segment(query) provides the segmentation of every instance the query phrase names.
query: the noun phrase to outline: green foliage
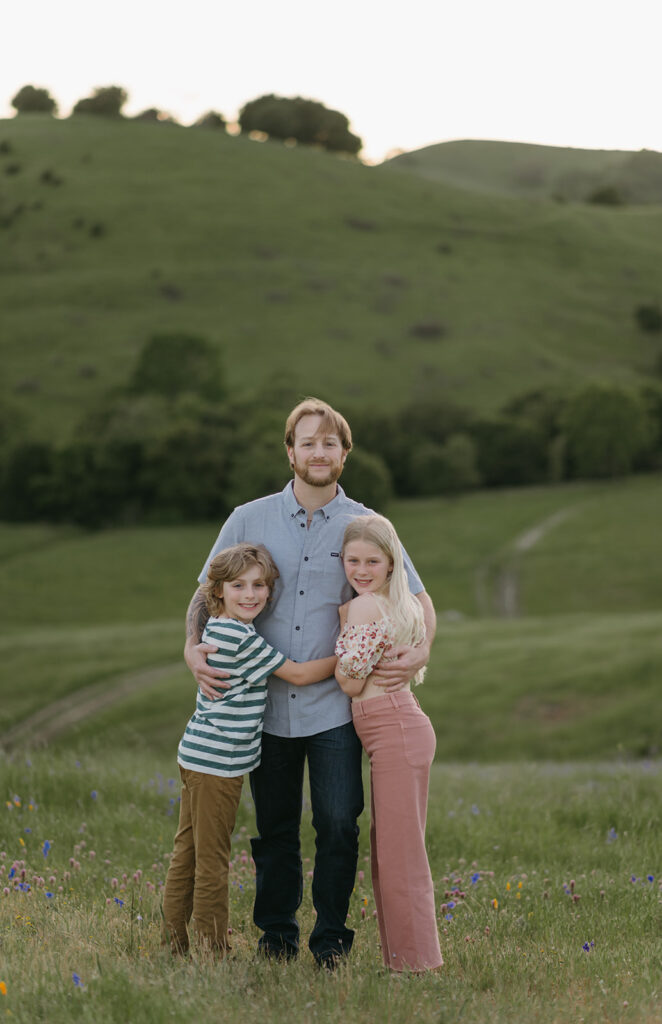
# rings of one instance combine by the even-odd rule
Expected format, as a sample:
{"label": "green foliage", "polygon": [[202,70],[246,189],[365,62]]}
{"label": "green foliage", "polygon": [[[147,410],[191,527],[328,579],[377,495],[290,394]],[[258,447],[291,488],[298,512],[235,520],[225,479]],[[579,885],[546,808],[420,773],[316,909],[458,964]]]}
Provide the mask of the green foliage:
{"label": "green foliage", "polygon": [[590,192],[587,196],[587,202],[594,204],[606,206],[623,206],[626,200],[623,192],[617,186],[611,185],[601,185]]}
{"label": "green foliage", "polygon": [[381,456],[355,446],[347,458],[341,481],[344,490],[349,496],[382,514],[387,514],[388,505],[392,497],[392,482],[388,467]]}
{"label": "green foliage", "polygon": [[161,109],[152,107],[144,110],[132,118],[132,120],[154,123],[164,123],[175,124],[178,122],[171,115]]}
{"label": "green foliage", "polygon": [[264,132],[271,138],[283,140],[294,139],[303,144],[318,145],[332,151],[357,154],[362,146],[361,139],[349,132],[349,120],[340,112],[326,108],[322,103],[300,97],[284,98],[269,93],[247,103],[240,110],[239,123],[244,134],[255,131]]}
{"label": "green foliage", "polygon": [[514,486],[546,480],[548,469],[548,452],[546,440],[541,431],[527,423],[503,418],[477,421],[469,429],[477,447],[477,464],[481,480],[488,486]]}
{"label": "green foliage", "polygon": [[650,426],[644,405],[637,396],[614,386],[594,384],[584,389],[569,400],[563,419],[564,432],[567,440],[567,453],[571,475],[579,477],[612,477],[630,473],[651,447],[652,439]]}
{"label": "green foliage", "polygon": [[72,115],[81,114],[89,114],[107,117],[120,117],[122,108],[128,99],[128,94],[126,90],[118,86],[96,87],[91,97],[83,98],[76,103],[72,111]]}
{"label": "green foliage", "polygon": [[25,85],[16,93],[11,102],[18,115],[30,113],[45,113],[55,115],[57,112],[57,103],[51,96],[48,90],[44,88],[37,88],[31,85]]}
{"label": "green foliage", "polygon": [[205,338],[181,332],[153,335],[142,348],[129,382],[129,390],[136,394],[156,394],[171,398],[183,393],[195,394],[212,402],[221,400],[225,393],[225,387],[218,348]]}
{"label": "green foliage", "polygon": [[638,326],[643,330],[649,332],[656,333],[662,331],[662,311],[659,304],[643,304],[636,307],[634,311],[635,320]]}
{"label": "green foliage", "polygon": [[417,495],[425,496],[448,494],[454,494],[472,489],[480,485],[480,476],[477,466],[477,450],[475,440],[467,434],[458,433],[450,435],[444,443],[427,442],[413,449],[410,464],[411,478],[415,483]]}
{"label": "green foliage", "polygon": [[220,113],[214,110],[210,110],[198,118],[192,126],[201,128],[226,131],[227,123],[225,117]]}

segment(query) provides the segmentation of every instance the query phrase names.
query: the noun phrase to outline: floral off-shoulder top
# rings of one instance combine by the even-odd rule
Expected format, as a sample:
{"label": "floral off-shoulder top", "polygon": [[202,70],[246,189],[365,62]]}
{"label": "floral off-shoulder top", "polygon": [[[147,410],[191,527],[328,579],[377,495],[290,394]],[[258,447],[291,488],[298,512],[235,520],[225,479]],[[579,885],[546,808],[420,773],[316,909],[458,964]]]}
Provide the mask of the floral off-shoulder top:
{"label": "floral off-shoulder top", "polygon": [[339,636],[335,648],[335,653],[339,660],[338,667],[345,676],[355,679],[366,679],[370,674],[377,663],[392,645],[392,624],[390,619],[386,617],[378,621],[353,625],[346,624]]}

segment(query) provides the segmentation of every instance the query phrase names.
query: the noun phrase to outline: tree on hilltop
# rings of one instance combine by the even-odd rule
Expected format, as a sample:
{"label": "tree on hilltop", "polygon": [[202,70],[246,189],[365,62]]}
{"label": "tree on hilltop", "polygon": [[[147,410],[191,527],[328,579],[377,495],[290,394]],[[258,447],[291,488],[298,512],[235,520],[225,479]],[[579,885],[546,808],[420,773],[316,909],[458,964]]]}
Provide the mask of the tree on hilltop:
{"label": "tree on hilltop", "polygon": [[83,98],[76,103],[71,114],[90,114],[108,117],[120,117],[122,107],[128,99],[128,94],[126,90],[118,86],[96,87],[91,97]]}
{"label": "tree on hilltop", "polygon": [[193,127],[226,131],[227,124],[226,120],[222,114],[216,111],[210,110],[198,118],[194,123]]}
{"label": "tree on hilltop", "polygon": [[239,121],[242,133],[247,134],[254,131],[264,132],[271,138],[283,140],[292,139],[304,144],[321,146],[330,151],[357,154],[362,147],[361,139],[349,131],[349,120],[340,112],[327,108],[320,102],[300,97],[286,98],[268,94],[246,103],[240,112]]}
{"label": "tree on hilltop", "polygon": [[51,96],[48,90],[44,88],[38,88],[31,85],[25,85],[16,93],[11,102],[18,115],[28,113],[45,113],[53,115],[57,112],[57,103]]}

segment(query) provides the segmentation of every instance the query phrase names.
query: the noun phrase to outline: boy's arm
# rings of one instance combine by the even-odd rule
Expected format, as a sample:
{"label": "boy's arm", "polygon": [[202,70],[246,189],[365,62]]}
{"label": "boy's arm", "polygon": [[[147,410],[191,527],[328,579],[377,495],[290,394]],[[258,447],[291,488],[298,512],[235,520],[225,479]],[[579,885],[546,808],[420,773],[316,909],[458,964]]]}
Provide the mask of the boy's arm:
{"label": "boy's arm", "polygon": [[199,643],[209,616],[204,596],[199,586],[194,594],[188,607],[186,619],[186,641],[184,651],[184,659],[204,696],[213,700],[221,697],[219,690],[229,689],[231,684],[223,681],[231,677],[226,671],[214,668],[207,663],[207,654],[219,650],[215,645]]}
{"label": "boy's arm", "polygon": [[273,672],[273,674],[293,685],[303,686],[322,681],[334,675],[337,660],[335,656],[299,663],[286,659],[280,667]]}

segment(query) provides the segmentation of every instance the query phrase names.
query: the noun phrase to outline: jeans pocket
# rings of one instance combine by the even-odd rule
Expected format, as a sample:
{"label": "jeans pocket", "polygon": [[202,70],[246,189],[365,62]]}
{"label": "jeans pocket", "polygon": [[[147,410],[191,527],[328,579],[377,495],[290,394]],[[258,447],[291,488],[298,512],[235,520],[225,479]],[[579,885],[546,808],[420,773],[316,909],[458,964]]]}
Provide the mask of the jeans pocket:
{"label": "jeans pocket", "polygon": [[400,722],[405,759],[410,767],[420,769],[429,768],[433,761],[436,745],[436,737],[430,721],[425,715],[417,715],[414,721],[406,720]]}

